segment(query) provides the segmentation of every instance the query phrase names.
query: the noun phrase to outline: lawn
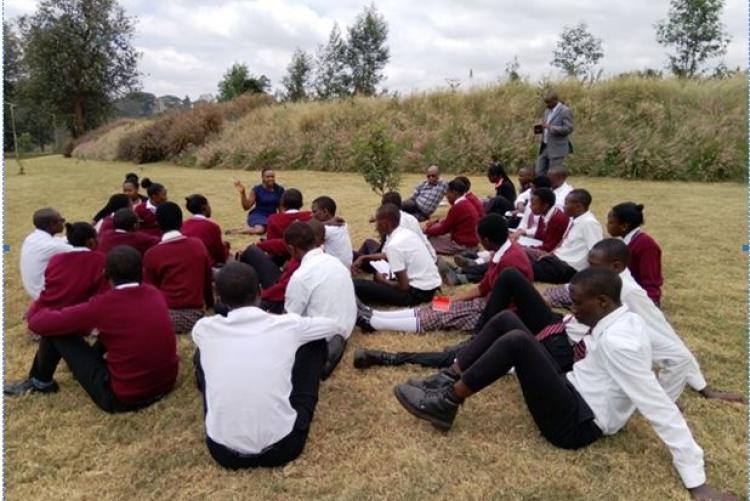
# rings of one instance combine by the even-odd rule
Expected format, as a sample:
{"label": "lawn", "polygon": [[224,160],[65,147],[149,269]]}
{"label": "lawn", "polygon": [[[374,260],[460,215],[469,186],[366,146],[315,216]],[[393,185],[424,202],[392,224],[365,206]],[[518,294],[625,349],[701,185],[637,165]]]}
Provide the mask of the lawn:
{"label": "lawn", "polygon": [[[355,346],[401,350],[439,349],[463,338],[455,332],[423,335],[388,333],[364,335],[356,329],[338,372],[322,385],[319,404],[306,449],[299,459],[283,469],[228,472],[213,464],[204,444],[201,402],[192,375],[190,336],[180,337],[181,372],[174,392],[157,404],[136,414],[108,415],[97,409],[61,363],[57,376],[62,391],[52,396],[33,395],[5,402],[5,494],[8,499],[410,499],[688,499],[666,449],[644,419],[637,414],[621,432],[578,452],[557,450],[540,437],[523,403],[517,383],[511,375],[465,403],[451,432],[442,433],[404,411],[392,396],[392,387],[409,377],[430,373],[417,367],[353,369],[352,354]],[[646,228],[662,246],[665,279],[663,309],[697,357],[710,385],[745,392],[747,379],[746,257],[740,248],[745,241],[746,189],[738,184],[641,182],[598,178],[572,178],[571,183],[593,193],[593,212],[603,221],[610,206],[629,199],[645,204]],[[15,162],[6,164],[5,241],[11,248],[5,255],[5,379],[15,380],[26,375],[36,347],[27,337],[22,317],[28,302],[18,272],[20,244],[32,228],[31,217],[34,209],[52,205],[70,221],[87,221],[119,187],[126,172],[133,171],[166,185],[171,199],[183,205],[185,196],[199,191],[210,199],[216,220],[225,228],[240,225],[244,219],[232,181],[237,177],[250,186],[260,177],[255,172],[187,169],[164,164],[142,167],[121,163],[72,160],[51,156],[25,161],[27,175],[18,177]],[[746,483],[747,407],[704,399],[688,389],[680,400],[693,434],[705,452],[708,483],[745,496]],[[355,246],[375,231],[367,221],[379,201],[358,174],[286,171],[276,173],[281,185],[302,189],[307,204],[323,193],[334,197],[349,225]],[[473,176],[474,192],[483,196],[492,191],[485,179]],[[402,184],[404,195],[420,180],[418,175],[406,175]],[[233,249],[244,248],[253,238],[231,237]]]}

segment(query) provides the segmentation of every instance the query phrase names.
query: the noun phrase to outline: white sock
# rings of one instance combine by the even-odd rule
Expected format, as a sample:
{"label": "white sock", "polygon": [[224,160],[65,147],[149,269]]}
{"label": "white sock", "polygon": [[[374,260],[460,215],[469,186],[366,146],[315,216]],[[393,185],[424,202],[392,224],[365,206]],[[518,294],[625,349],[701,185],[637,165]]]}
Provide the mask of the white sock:
{"label": "white sock", "polygon": [[373,310],[372,314],[372,318],[388,319],[403,318],[411,318],[415,317],[416,313],[414,309],[410,308],[411,309],[389,310]]}
{"label": "white sock", "polygon": [[418,332],[417,318],[412,313],[411,317],[391,318],[386,318],[373,316],[369,324],[376,330],[387,330],[409,332]]}

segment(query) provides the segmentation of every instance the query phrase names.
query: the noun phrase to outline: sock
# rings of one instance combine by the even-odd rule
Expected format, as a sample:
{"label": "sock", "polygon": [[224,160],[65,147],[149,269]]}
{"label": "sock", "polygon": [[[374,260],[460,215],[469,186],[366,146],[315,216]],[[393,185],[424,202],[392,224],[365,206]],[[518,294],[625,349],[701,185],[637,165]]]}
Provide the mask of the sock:
{"label": "sock", "polygon": [[418,332],[417,318],[413,314],[409,317],[387,317],[373,316],[369,324],[376,330],[386,330],[410,332]]}
{"label": "sock", "polygon": [[412,318],[416,316],[416,313],[414,309],[401,309],[399,310],[373,310],[372,315],[373,319],[377,318],[381,319],[406,318]]}
{"label": "sock", "polygon": [[452,403],[459,405],[463,403],[464,399],[456,394],[452,386],[451,385],[445,393],[445,396],[447,400],[448,400]]}

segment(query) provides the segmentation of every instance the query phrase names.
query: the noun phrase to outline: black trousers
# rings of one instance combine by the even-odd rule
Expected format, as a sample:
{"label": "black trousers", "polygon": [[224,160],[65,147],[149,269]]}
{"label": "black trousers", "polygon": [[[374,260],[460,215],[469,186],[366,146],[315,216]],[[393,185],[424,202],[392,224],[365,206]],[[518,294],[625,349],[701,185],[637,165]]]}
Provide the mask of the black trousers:
{"label": "black trousers", "polygon": [[257,274],[261,287],[265,289],[275,285],[278,281],[281,275],[281,271],[269,256],[258,247],[251,245],[240,255],[240,261],[245,263],[253,267]]}
{"label": "black trousers", "polygon": [[354,279],[355,294],[361,301],[367,304],[381,304],[408,307],[417,305],[431,301],[437,289],[426,291],[410,287],[408,291],[401,291],[389,285],[384,284],[365,279]]}
{"label": "black trousers", "polygon": [[420,221],[424,221],[429,218],[430,214],[425,214],[421,211],[416,203],[416,201],[410,198],[402,201],[402,205],[401,210],[408,213],[413,215]]}
{"label": "black trousers", "polygon": [[[214,441],[207,434],[206,443],[210,454],[214,460],[222,466],[229,469],[238,469],[258,467],[273,467],[282,466],[297,458],[303,452],[318,399],[320,375],[326,359],[327,349],[325,340],[319,340],[305,344],[298,349],[292,371],[292,390],[289,398],[291,406],[298,414],[292,431],[286,436],[259,453],[250,455],[240,453]],[[205,387],[205,377],[200,362],[200,355],[197,350],[194,359],[196,366],[196,378],[199,389],[203,395],[204,413],[206,410]]]}
{"label": "black trousers", "polygon": [[569,283],[572,278],[576,273],[575,269],[552,254],[536,260],[532,260],[533,273],[535,281],[548,283],[559,284]]}
{"label": "black trousers", "polygon": [[462,371],[461,380],[474,392],[480,391],[507,373],[510,368],[514,367],[527,406],[542,435],[555,446],[567,449],[576,449],[587,446],[603,435],[593,421],[594,415],[590,408],[572,385],[560,371],[558,365],[548,351],[525,330],[513,330],[498,338],[494,333],[491,321],[458,356],[458,363]]}
{"label": "black trousers", "polygon": [[468,266],[461,268],[459,272],[465,275],[471,283],[480,283],[490,266],[486,263]]}
{"label": "black trousers", "polygon": [[[379,242],[373,239],[366,239],[357,251],[353,252],[353,261],[363,255],[368,255],[382,252],[383,242]],[[376,272],[369,263],[370,262],[366,262],[361,268],[363,272],[371,273]]]}
{"label": "black trousers", "polygon": [[105,349],[102,343],[98,341],[92,346],[87,343],[84,338],[78,335],[67,336],[41,337],[37,351],[30,371],[29,376],[43,382],[48,382],[52,380],[60,360],[64,359],[74,377],[98,407],[107,412],[112,413],[134,411],[145,407],[161,399],[164,395],[145,398],[143,402],[135,404],[125,403],[118,399],[111,389],[110,376],[106,362],[104,358]]}
{"label": "black trousers", "polygon": [[505,213],[514,209],[514,204],[502,195],[497,195],[489,200],[485,205],[485,210],[486,214],[495,213],[505,217]]}

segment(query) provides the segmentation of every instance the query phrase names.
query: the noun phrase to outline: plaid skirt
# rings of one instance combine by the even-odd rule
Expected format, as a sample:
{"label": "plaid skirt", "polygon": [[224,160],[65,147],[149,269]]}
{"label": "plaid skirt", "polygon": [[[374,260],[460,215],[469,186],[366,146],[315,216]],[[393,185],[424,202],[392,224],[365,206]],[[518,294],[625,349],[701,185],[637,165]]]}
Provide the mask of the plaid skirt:
{"label": "plaid skirt", "polygon": [[567,285],[562,285],[548,288],[544,290],[543,295],[546,299],[549,305],[553,308],[557,308],[570,309],[572,305],[572,300],[571,300]]}
{"label": "plaid skirt", "polygon": [[204,316],[204,311],[201,309],[169,309],[169,313],[172,324],[177,334],[190,333],[194,325],[198,320]]}
{"label": "plaid skirt", "polygon": [[487,303],[487,299],[483,297],[467,301],[451,301],[450,310],[446,312],[433,310],[430,304],[417,308],[417,318],[419,323],[418,328],[420,332],[424,332],[438,330],[448,330],[473,331]]}

